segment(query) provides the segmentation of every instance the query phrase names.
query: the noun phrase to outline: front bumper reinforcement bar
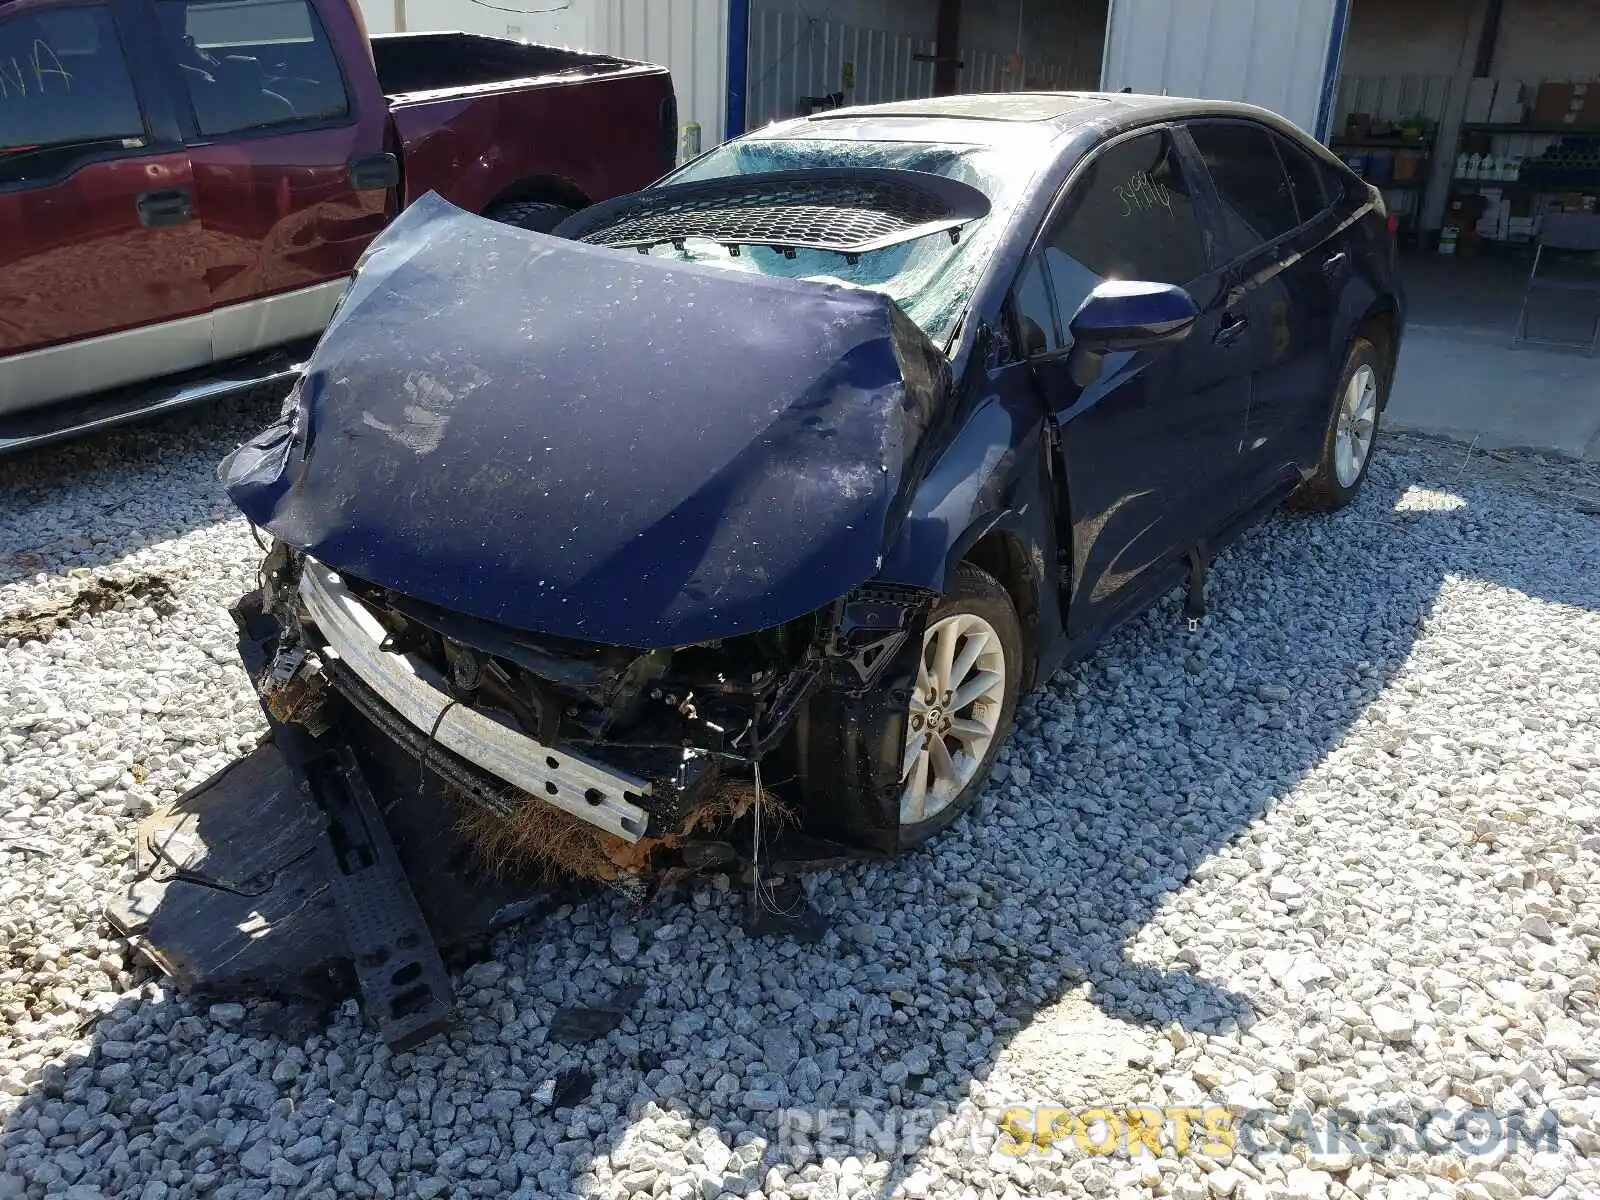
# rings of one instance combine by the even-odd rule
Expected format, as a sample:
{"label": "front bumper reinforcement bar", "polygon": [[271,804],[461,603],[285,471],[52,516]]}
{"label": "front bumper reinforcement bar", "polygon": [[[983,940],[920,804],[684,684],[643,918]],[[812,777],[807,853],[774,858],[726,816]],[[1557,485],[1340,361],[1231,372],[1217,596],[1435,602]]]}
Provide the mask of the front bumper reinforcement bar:
{"label": "front bumper reinforcement bar", "polygon": [[556,750],[452,700],[442,678],[419,658],[381,649],[386,633],[377,618],[345,585],[335,572],[307,557],[298,589],[307,613],[334,652],[356,676],[410,724],[456,754],[507,783],[626,841],[637,842],[646,832],[649,813],[628,798],[649,796],[651,784],[563,749]]}

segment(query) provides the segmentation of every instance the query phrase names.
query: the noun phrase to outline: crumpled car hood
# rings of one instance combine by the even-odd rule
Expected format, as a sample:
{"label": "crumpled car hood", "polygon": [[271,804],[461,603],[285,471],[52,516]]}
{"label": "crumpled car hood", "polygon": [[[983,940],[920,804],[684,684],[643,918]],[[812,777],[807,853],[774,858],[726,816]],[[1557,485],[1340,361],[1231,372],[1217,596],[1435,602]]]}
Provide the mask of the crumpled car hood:
{"label": "crumpled car hood", "polygon": [[223,468],[230,497],[253,523],[341,572],[446,608],[530,632],[638,647],[684,645],[770,627],[819,608],[874,575],[920,464],[917,451],[949,386],[949,363],[888,297],[872,292],[679,263],[508,228],[467,214],[431,194],[410,207],[373,247],[278,423],[233,453]]}

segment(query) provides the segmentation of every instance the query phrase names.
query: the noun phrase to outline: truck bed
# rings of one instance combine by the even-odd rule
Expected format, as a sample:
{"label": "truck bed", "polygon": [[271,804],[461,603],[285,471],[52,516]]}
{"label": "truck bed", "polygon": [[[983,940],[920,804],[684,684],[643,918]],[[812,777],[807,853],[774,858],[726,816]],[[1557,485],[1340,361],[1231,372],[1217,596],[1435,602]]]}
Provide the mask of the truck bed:
{"label": "truck bed", "polygon": [[466,93],[612,74],[638,68],[640,64],[604,55],[460,32],[381,35],[371,39],[379,85],[394,104],[414,98],[438,99],[449,93]]}

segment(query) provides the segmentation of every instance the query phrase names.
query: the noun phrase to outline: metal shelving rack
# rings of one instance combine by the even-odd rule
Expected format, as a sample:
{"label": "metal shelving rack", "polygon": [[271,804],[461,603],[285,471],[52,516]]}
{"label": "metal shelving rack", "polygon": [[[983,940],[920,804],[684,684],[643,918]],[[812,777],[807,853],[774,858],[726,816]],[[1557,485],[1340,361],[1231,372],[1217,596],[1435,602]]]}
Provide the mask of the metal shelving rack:
{"label": "metal shelving rack", "polygon": [[[1492,190],[1521,196],[1559,194],[1600,195],[1600,176],[1588,180],[1530,179],[1520,177],[1516,180],[1452,176],[1449,186],[1450,196],[1458,196]],[[1561,137],[1585,137],[1600,140],[1600,126],[1531,121],[1527,122],[1464,122],[1460,127],[1457,154],[1464,139],[1474,135],[1503,139],[1513,138],[1550,139]],[[1525,174],[1529,164],[1525,161],[1522,168]]]}

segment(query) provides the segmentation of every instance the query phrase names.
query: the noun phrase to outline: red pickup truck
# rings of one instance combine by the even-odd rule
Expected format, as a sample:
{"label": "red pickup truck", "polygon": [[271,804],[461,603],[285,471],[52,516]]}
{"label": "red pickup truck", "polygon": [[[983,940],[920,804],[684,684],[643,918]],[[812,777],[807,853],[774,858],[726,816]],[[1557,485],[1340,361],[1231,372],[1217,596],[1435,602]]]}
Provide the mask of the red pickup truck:
{"label": "red pickup truck", "polygon": [[530,228],[548,229],[573,209],[643,187],[672,168],[677,137],[676,103],[665,68],[463,33],[368,37],[354,0],[0,0],[0,451],[71,435],[293,374],[326,324],[363,250],[402,206],[431,189],[462,208]]}

